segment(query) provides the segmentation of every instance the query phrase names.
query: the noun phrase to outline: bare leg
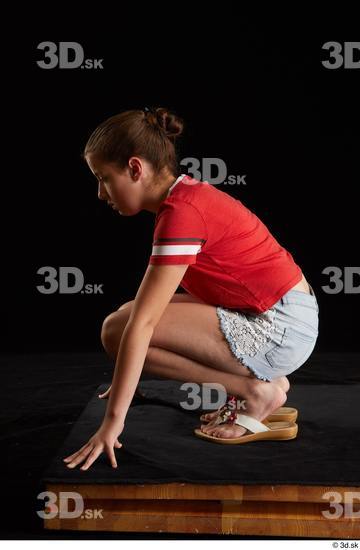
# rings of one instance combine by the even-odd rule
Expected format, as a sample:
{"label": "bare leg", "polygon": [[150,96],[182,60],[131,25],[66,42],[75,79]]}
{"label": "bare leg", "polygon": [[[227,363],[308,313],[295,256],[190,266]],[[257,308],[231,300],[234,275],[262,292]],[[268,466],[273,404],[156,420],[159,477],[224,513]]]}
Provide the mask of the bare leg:
{"label": "bare leg", "polygon": [[[228,394],[232,394],[240,396],[244,398],[246,394],[241,392],[239,385],[245,384],[242,380],[244,377],[254,380],[252,387],[266,385],[277,385],[282,389],[284,393],[288,391],[290,387],[288,380],[285,376],[275,379],[271,382],[264,382],[258,379],[249,371],[242,370],[237,374],[233,374],[218,370],[168,350],[150,345],[143,369],[147,374],[166,379],[173,379],[181,381],[191,381],[200,384],[213,382],[222,384]],[[208,421],[213,420],[218,416],[218,410],[204,414],[204,420]],[[276,407],[274,404],[274,410],[284,404],[287,398],[286,393],[283,402]],[[244,386],[242,392],[247,391]]]}
{"label": "bare leg", "polygon": [[[245,404],[245,408],[241,411],[261,421],[286,402],[287,397],[280,384],[275,381],[269,383],[258,379],[252,375],[243,376],[221,371],[208,367],[190,359],[164,349],[151,346],[144,364],[144,371],[157,377],[201,384],[205,383],[209,385],[215,383],[223,385],[227,392],[235,395]],[[216,434],[220,437],[239,437],[247,430],[239,426],[214,426],[213,421],[202,427],[203,432]],[[217,416],[216,412],[212,414]]]}
{"label": "bare leg", "polygon": [[[241,401],[245,400],[246,409],[241,411],[261,421],[286,402],[286,390],[281,386],[289,384],[284,376],[269,383],[258,379],[232,355],[219,329],[219,323],[213,306],[196,303],[169,303],[154,332],[143,367],[145,371],[161,378],[172,379],[209,385],[214,382],[223,386],[227,392],[239,397]],[[108,316],[103,325],[102,340],[104,347],[110,356],[115,356],[130,310],[128,306]],[[240,426],[221,425],[216,427],[216,435],[223,437],[239,437],[247,430]],[[213,421],[202,429],[208,433],[214,428]]]}

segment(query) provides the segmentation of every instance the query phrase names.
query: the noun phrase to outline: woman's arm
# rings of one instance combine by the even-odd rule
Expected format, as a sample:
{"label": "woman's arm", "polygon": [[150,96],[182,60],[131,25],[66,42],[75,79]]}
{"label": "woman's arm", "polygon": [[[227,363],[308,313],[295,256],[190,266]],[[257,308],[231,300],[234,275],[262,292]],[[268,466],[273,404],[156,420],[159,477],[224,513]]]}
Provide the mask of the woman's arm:
{"label": "woman's arm", "polygon": [[87,459],[81,469],[86,471],[104,449],[107,453],[113,466],[117,466],[114,451],[114,446],[118,449],[121,445],[117,439],[123,429],[126,415],[139,380],[153,332],[165,309],[175,292],[186,271],[188,264],[174,265],[155,265],[149,264],[135,298],[128,322],[123,332],[116,360],[110,395],[102,425],[96,433],[80,450],[64,459],[70,469]]}
{"label": "woman's arm", "polygon": [[128,322],[123,332],[116,361],[111,387],[112,388],[106,410],[105,417],[111,419],[120,426],[124,423],[126,415],[137,386],[145,360],[148,348],[155,328],[184,275],[188,265],[149,265],[137,293]]}
{"label": "woman's arm", "polygon": [[105,417],[112,421],[120,427],[124,424],[125,418],[139,380],[151,338],[153,333],[153,329],[151,325],[144,325],[128,322],[123,332],[116,360],[114,372],[111,384],[111,390],[106,410]]}

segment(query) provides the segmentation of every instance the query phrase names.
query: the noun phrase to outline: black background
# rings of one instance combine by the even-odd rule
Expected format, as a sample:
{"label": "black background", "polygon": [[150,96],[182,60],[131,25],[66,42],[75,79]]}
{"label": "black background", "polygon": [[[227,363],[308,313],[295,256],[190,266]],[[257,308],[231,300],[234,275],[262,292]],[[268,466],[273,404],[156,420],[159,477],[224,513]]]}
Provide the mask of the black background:
{"label": "black background", "polygon": [[[321,309],[317,351],[358,351],[358,324],[359,294],[327,294],[321,287],[329,284],[329,277],[321,273],[327,266],[359,266],[358,222],[360,70],[350,69],[327,70],[320,62],[329,56],[321,47],[326,41],[357,41],[360,35],[351,28],[356,18],[349,7],[342,13],[314,15],[311,10],[244,16],[232,2],[222,10],[205,4],[196,16],[192,4],[111,11],[104,6],[96,12],[89,10],[78,23],[70,16],[61,23],[56,10],[22,15],[6,57],[9,67],[4,106],[9,123],[5,164],[10,173],[3,181],[4,258],[3,311],[5,326],[2,350],[7,352],[50,351],[101,351],[100,328],[106,315],[134,297],[148,263],[151,250],[154,215],[144,211],[133,217],[122,217],[97,198],[97,182],[81,158],[82,148],[93,129],[104,119],[122,110],[150,106],[166,106],[184,118],[187,127],[179,146],[179,157],[216,157],[225,160],[229,174],[246,174],[247,186],[217,186],[242,201],[260,217],[281,244],[290,251],[314,289]],[[35,287],[44,281],[36,272],[41,266],[76,266],[82,270],[86,282],[103,284],[104,295],[43,295]],[[42,41],[75,41],[82,45],[86,58],[103,58],[103,70],[43,70],[35,63],[44,56],[36,47]]]}
{"label": "black background", "polygon": [[[1,133],[3,149],[1,172],[2,269],[1,352],[2,389],[0,479],[3,492],[2,537],[7,538],[144,538],[144,534],[73,531],[46,532],[35,511],[42,508],[39,481],[99,384],[110,383],[114,364],[106,355],[99,340],[103,317],[135,296],[151,252],[154,215],[144,211],[134,217],[121,217],[97,199],[97,183],[80,156],[87,138],[99,122],[122,110],[152,105],[169,107],[185,119],[186,127],[178,157],[218,157],[225,161],[230,174],[246,174],[247,186],[218,186],[243,202],[264,221],[277,239],[291,252],[315,290],[320,307],[319,340],[307,366],[291,374],[290,406],[299,383],[308,406],[301,406],[299,445],[308,444],[311,431],[315,446],[339,473],[333,481],[348,475],[340,466],[356,452],[354,426],[340,419],[356,418],[356,400],[346,400],[343,384],[359,383],[358,330],[359,294],[330,294],[321,289],[330,279],[321,273],[327,266],[359,266],[358,224],[359,144],[359,70],[325,69],[320,62],[328,57],[322,46],[326,41],[359,41],[358,15],[349,4],[269,8],[256,4],[256,15],[244,14],[236,1],[217,5],[183,2],[179,4],[123,5],[40,4],[3,6],[2,30],[2,106]],[[104,58],[104,70],[41,70],[35,62],[42,57],[36,46],[43,41],[73,41],[81,43],[87,58]],[[44,281],[35,272],[43,266],[76,266],[84,272],[86,282],[104,284],[104,295],[42,295],[35,287]],[[323,416],[317,414],[317,402],[312,406],[312,387],[326,401]],[[190,538],[183,534],[155,533],[155,538]],[[136,430],[131,431],[135,444],[139,443]],[[343,413],[351,404],[354,414]]]}

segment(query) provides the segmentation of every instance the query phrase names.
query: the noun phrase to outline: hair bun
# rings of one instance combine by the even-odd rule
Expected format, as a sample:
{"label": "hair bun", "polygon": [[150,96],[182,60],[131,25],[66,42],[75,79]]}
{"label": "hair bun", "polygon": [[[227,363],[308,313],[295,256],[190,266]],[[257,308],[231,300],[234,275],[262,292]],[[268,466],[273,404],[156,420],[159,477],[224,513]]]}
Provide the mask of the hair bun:
{"label": "hair bun", "polygon": [[183,120],[179,117],[165,108],[156,108],[154,112],[159,126],[164,131],[168,138],[172,140],[178,137],[182,134],[183,130],[184,124]]}

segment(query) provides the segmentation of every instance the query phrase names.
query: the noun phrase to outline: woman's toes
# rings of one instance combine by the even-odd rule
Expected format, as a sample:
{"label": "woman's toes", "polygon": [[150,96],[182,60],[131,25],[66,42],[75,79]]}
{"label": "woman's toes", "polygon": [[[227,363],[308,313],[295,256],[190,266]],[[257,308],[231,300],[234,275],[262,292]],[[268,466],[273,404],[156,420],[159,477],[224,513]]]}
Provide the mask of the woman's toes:
{"label": "woman's toes", "polygon": [[207,423],[208,421],[213,419],[214,417],[215,415],[216,417],[216,412],[212,413],[207,413],[202,415],[201,418],[202,420],[206,420]]}
{"label": "woman's toes", "polygon": [[217,417],[218,411],[216,411],[212,413],[208,413],[201,415],[200,420],[208,422],[209,421],[210,421]]}
{"label": "woman's toes", "polygon": [[206,433],[210,434],[217,426],[215,425],[211,422],[207,423],[209,424],[202,424],[201,426],[201,430]]}
{"label": "woman's toes", "polygon": [[246,428],[238,425],[226,424],[228,425],[218,426],[208,430],[202,430],[206,433],[214,437],[223,438],[237,438],[242,436],[246,432]]}
{"label": "woman's toes", "polygon": [[207,426],[209,425],[203,425],[202,427],[201,425],[201,430],[205,433],[209,435],[213,435],[214,431],[219,428],[211,427]]}

